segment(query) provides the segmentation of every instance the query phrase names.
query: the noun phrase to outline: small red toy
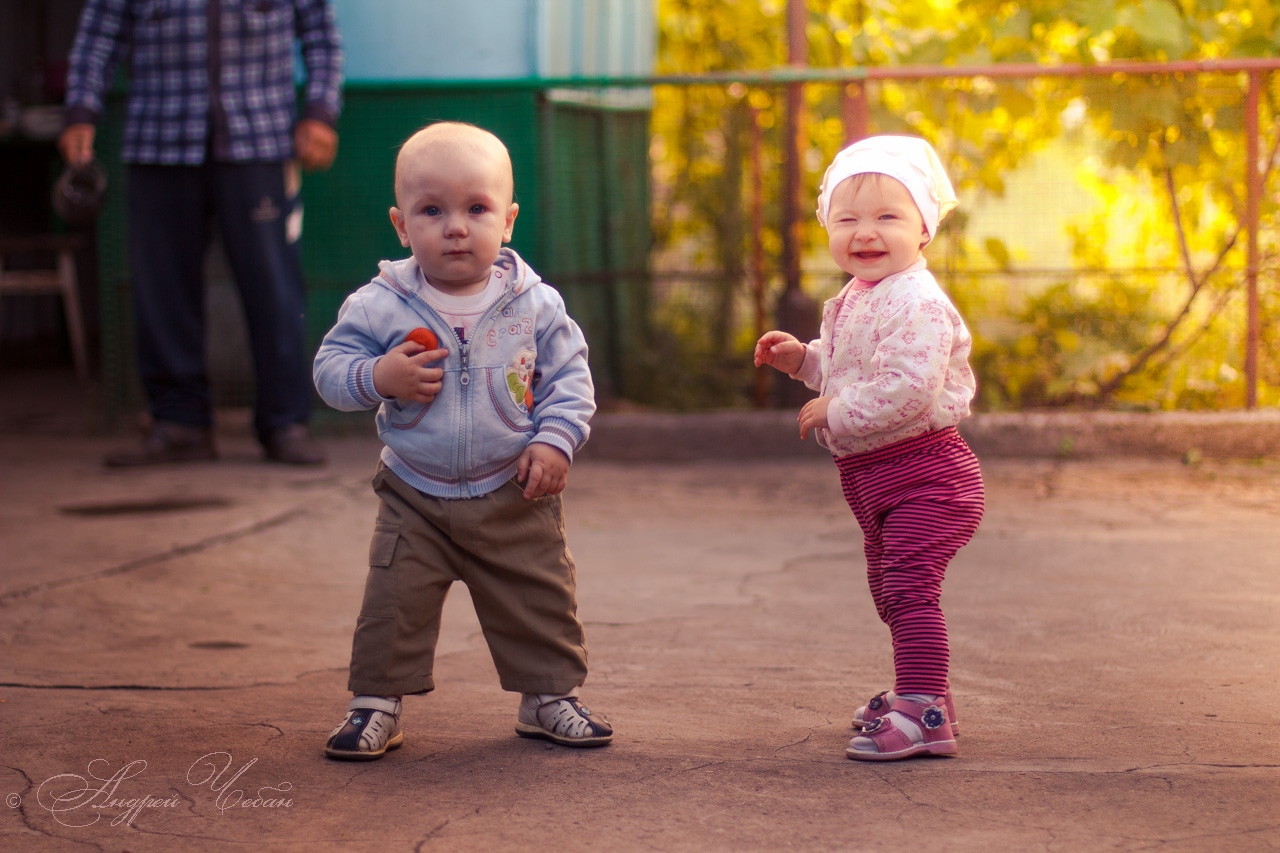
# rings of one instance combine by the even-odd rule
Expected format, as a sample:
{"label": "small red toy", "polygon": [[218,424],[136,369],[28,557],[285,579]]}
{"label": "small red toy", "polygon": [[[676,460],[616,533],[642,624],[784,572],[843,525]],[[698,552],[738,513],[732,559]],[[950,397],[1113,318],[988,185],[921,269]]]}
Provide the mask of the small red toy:
{"label": "small red toy", "polygon": [[424,346],[426,350],[435,350],[439,348],[438,337],[430,330],[422,326],[411,331],[408,335],[405,341],[412,341]]}

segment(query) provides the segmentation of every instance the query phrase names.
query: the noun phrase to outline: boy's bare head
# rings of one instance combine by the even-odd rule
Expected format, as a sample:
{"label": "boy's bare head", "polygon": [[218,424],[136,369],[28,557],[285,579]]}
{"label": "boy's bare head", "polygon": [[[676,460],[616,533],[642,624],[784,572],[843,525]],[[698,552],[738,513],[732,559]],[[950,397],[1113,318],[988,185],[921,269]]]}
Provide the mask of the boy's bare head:
{"label": "boy's bare head", "polygon": [[441,121],[427,126],[414,133],[401,147],[395,162],[395,196],[398,204],[402,205],[406,179],[413,170],[415,165],[424,161],[447,157],[464,159],[478,165],[483,164],[494,170],[493,176],[505,187],[505,202],[511,202],[514,194],[513,170],[508,149],[497,136],[481,128],[463,122]]}

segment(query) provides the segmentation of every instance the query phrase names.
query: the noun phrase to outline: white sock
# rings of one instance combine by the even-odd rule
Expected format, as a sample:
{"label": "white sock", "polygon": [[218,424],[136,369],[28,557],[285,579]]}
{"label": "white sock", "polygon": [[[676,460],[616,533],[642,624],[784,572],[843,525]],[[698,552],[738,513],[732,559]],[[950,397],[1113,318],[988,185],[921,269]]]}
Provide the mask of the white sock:
{"label": "white sock", "polygon": [[577,696],[577,690],[576,688],[567,693],[526,693],[522,694],[521,704],[531,709],[535,709],[545,704],[562,699],[573,698]]}

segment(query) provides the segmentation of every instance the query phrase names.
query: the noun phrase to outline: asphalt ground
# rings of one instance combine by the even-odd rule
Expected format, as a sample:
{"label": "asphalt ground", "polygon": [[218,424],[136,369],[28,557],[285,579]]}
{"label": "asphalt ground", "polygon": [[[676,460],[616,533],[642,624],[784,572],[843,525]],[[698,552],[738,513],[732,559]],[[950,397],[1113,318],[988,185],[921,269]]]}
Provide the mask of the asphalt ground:
{"label": "asphalt ground", "polygon": [[989,509],[976,538],[954,560],[944,588],[961,736],[959,756],[872,765],[844,758],[852,709],[891,683],[891,648],[865,588],[861,539],[830,460],[815,452],[759,454],[678,451],[677,436],[704,443],[707,420],[625,421],[667,448],[666,461],[625,458],[641,443],[604,419],[595,453],[586,452],[572,470],[565,504],[592,664],[583,699],[615,724],[614,744],[577,751],[514,736],[516,696],[502,692],[463,586],[449,597],[436,669],[437,692],[405,699],[405,746],[374,763],[326,760],[322,742],[344,713],[347,660],[376,505],[369,484],[379,444],[367,434],[325,439],[332,461],[317,469],[265,465],[242,419],[220,428],[218,463],[108,472],[99,459],[121,439],[26,425],[0,436],[0,829],[0,848],[17,851],[752,850],[1280,850],[1280,461],[1270,457],[1066,455],[1062,447],[1037,459],[982,454]]}

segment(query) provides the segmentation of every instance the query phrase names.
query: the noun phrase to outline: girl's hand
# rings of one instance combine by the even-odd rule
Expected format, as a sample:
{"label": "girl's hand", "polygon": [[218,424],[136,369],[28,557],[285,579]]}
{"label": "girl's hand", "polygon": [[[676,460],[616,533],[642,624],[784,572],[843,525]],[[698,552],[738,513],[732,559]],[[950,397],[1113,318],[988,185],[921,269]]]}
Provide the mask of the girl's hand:
{"label": "girl's hand", "polygon": [[757,342],[754,353],[754,363],[757,367],[767,364],[789,375],[795,374],[803,364],[806,347],[792,335],[779,331],[771,331],[764,334]]}
{"label": "girl's hand", "polygon": [[448,349],[427,350],[419,343],[407,341],[392,349],[375,364],[373,374],[374,388],[382,397],[392,397],[410,402],[431,403],[442,388],[443,369],[436,367],[429,367],[425,365],[448,355]]}
{"label": "girl's hand", "polygon": [[828,414],[830,404],[835,398],[831,396],[823,396],[812,400],[805,404],[798,417],[800,436],[802,440],[807,438],[808,432],[812,429],[829,429]]}

